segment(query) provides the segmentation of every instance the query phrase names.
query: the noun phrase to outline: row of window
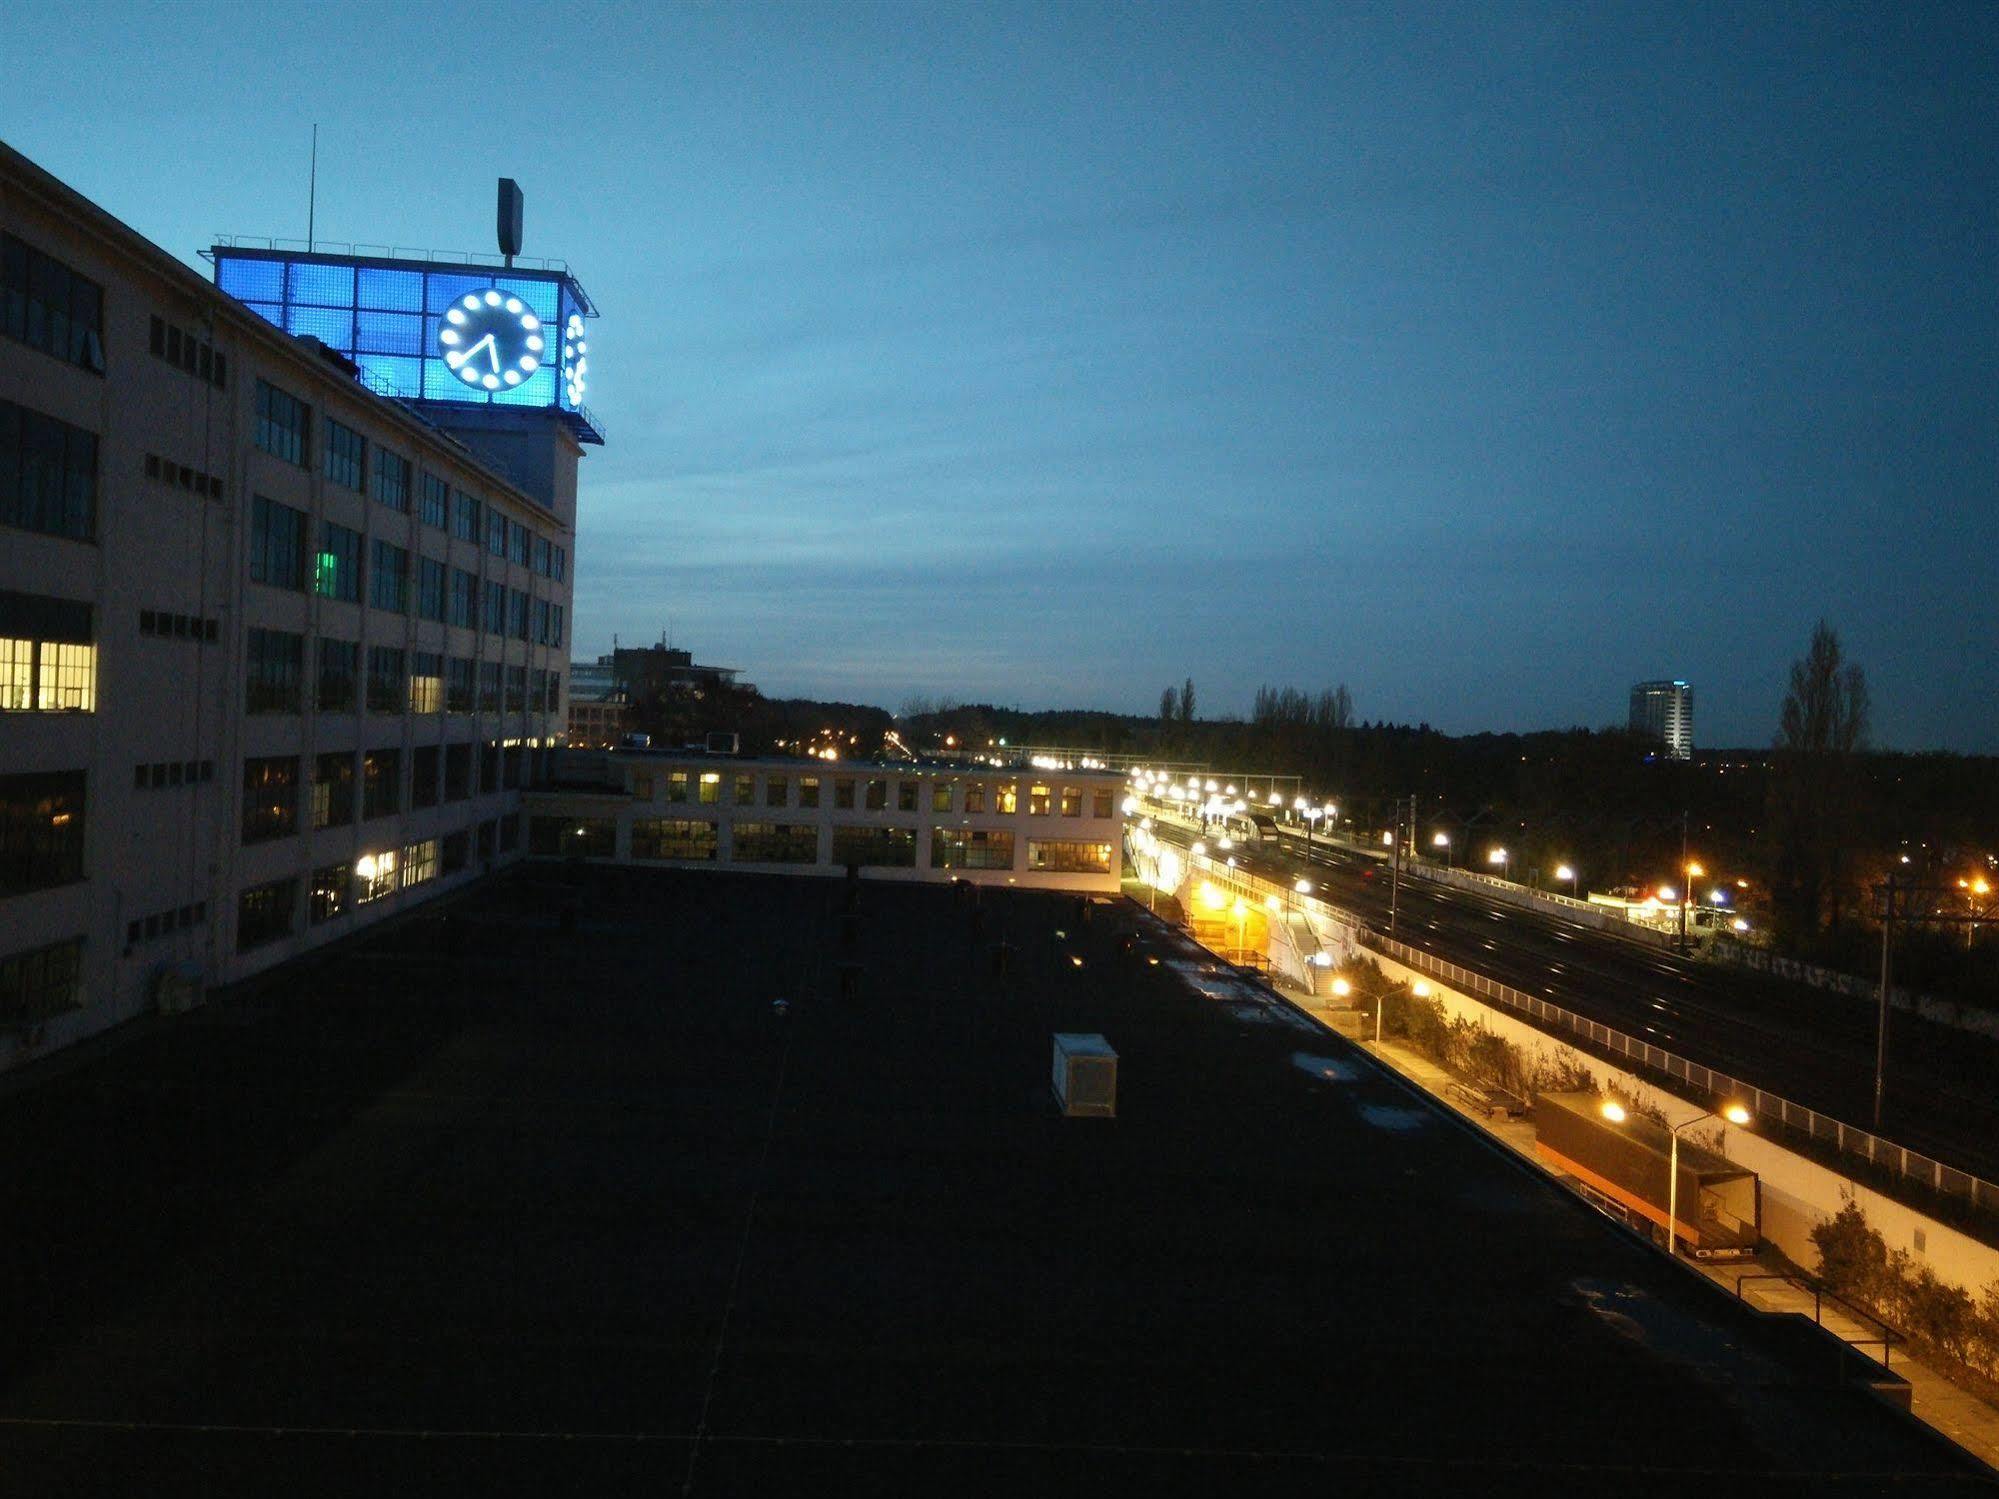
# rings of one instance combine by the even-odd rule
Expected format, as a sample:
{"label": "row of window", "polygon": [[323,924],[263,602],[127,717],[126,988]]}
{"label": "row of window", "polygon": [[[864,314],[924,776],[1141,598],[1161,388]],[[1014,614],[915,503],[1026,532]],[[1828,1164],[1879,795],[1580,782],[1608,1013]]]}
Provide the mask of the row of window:
{"label": "row of window", "polygon": [[213,642],[218,639],[219,621],[212,617],[197,617],[175,612],[155,610],[140,610],[139,627],[141,634],[170,638],[189,639]]}
{"label": "row of window", "polygon": [[95,434],[29,408],[0,399],[0,525],[86,542],[93,539],[97,490],[98,440]]}
{"label": "row of window", "polygon": [[95,652],[92,608],[85,602],[0,590],[0,712],[86,712],[94,710]]}
{"label": "row of window", "polygon": [[[1019,787],[1014,783],[956,782],[934,778],[899,778],[895,784],[895,811],[916,812],[925,800],[933,813],[985,814],[1015,815],[1019,806]],[[758,775],[737,771],[728,776],[732,805],[813,808],[821,806],[822,777],[815,775],[796,776],[797,800],[791,801],[793,776],[773,773],[762,775],[762,798],[758,799]],[[632,794],[641,801],[652,801],[662,790],[666,802],[719,804],[724,792],[724,773],[674,770],[661,775],[646,770],[632,774]],[[1032,783],[1027,787],[1027,812],[1033,816],[1083,817],[1085,789]],[[858,796],[867,810],[888,810],[890,781],[886,778],[832,777],[834,808],[855,809]],[[1090,816],[1108,819],[1114,815],[1115,793],[1110,787],[1090,790]]]}
{"label": "row of window", "polygon": [[185,465],[177,465],[172,460],[148,452],[144,458],[144,470],[147,478],[169,484],[177,483],[183,490],[219,500],[224,494],[224,483],[221,478]]}
{"label": "row of window", "polygon": [[[452,657],[429,651],[407,652],[399,647],[369,646],[364,679],[359,642],[322,637],[317,640],[313,701],[320,712],[353,713],[362,699],[363,682],[368,712],[386,714],[556,712],[561,694],[561,673],[544,668]],[[253,628],[248,631],[246,658],[246,712],[297,714],[303,709],[306,636],[293,632]]]}
{"label": "row of window", "polygon": [[410,774],[405,788],[402,750],[387,747],[360,752],[358,777],[355,750],[332,751],[312,757],[310,782],[303,780],[306,762],[300,756],[252,757],[244,762],[241,839],[247,845],[294,836],[301,831],[301,817],[311,830],[350,826],[356,821],[356,788],[361,822],[398,814],[407,806],[412,811],[470,799],[476,793],[519,788],[527,768],[522,746],[460,744],[418,747],[409,756]]}
{"label": "row of window", "polygon": [[155,315],[150,318],[149,350],[151,354],[219,389],[227,389],[227,356],[193,331],[184,329]]}
{"label": "row of window", "polygon": [[0,234],[0,332],[71,365],[101,374],[105,367],[103,344],[103,290],[98,283],[11,234]]}
{"label": "row of window", "polygon": [[177,788],[213,782],[215,766],[212,760],[180,761],[143,763],[135,765],[134,788],[140,790]]}
{"label": "row of window", "polygon": [[[505,853],[519,846],[519,818],[512,815],[446,834],[312,869],[304,884],[306,918],[313,926],[334,920],[363,905],[465,869],[470,861],[475,835],[479,860],[490,861],[496,848]],[[245,888],[238,897],[237,950],[247,951],[297,932],[302,881],[296,875]]]}
{"label": "row of window", "polygon": [[128,948],[143,942],[152,941],[178,932],[197,928],[205,924],[207,917],[206,901],[204,900],[128,922],[126,940]]}
{"label": "row of window", "polygon": [[[745,822],[731,825],[731,858],[735,863],[812,865],[819,862],[820,830],[816,823]],[[717,859],[720,833],[716,822],[691,819],[638,819],[631,824],[630,857],[636,861]],[[611,818],[534,816],[529,824],[529,851],[539,856],[615,858],[616,820]],[[833,827],[830,862],[835,866],[916,867],[917,831],[905,827]],[[930,848],[931,869],[1013,869],[1017,836],[1008,830],[933,829]],[[1053,873],[1109,873],[1113,867],[1114,845],[1080,840],[1027,839],[1028,870]]]}
{"label": "row of window", "polygon": [[[330,482],[363,494],[368,493],[372,473],[374,498],[400,513],[408,513],[415,493],[420,521],[441,530],[448,527],[456,539],[485,544],[489,552],[559,581],[566,576],[566,549],[463,491],[453,491],[444,479],[427,471],[418,472],[410,460],[376,445],[372,455],[365,435],[329,417],[320,470]],[[260,449],[299,467],[310,467],[312,412],[306,403],[264,380],[258,381],[256,442]]]}

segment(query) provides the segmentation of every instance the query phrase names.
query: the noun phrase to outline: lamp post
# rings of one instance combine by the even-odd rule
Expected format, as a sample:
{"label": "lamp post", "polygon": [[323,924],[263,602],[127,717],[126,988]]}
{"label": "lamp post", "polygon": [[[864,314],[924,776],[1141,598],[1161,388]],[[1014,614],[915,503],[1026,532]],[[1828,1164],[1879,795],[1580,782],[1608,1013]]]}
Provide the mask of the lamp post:
{"label": "lamp post", "polygon": [[[1668,1126],[1670,1140],[1667,1227],[1669,1256],[1677,1254],[1677,1212],[1679,1135],[1682,1130],[1716,1117],[1714,1113],[1704,1112],[1675,1126]],[[1723,1106],[1719,1117],[1739,1126],[1748,1124],[1752,1117],[1749,1110],[1739,1103],[1732,1102]],[[1614,1099],[1606,1099],[1600,1107],[1602,1116],[1613,1123],[1625,1123],[1629,1113]]]}
{"label": "lamp post", "polygon": [[1510,855],[1508,850],[1503,847],[1495,847],[1488,853],[1488,864],[1501,866],[1502,872],[1501,878],[1506,879],[1510,877]]}
{"label": "lamp post", "polygon": [[1557,867],[1556,874],[1557,880],[1566,880],[1571,883],[1572,891],[1572,899],[1579,899],[1578,888],[1578,881],[1579,877],[1576,870],[1571,866],[1565,863]]}
{"label": "lamp post", "polygon": [[1433,835],[1432,844],[1434,848],[1443,850],[1448,869],[1451,865],[1452,853],[1451,839],[1448,834],[1442,831],[1438,831]]}
{"label": "lamp post", "polygon": [[1683,956],[1687,950],[1687,936],[1688,908],[1693,899],[1694,882],[1705,874],[1703,866],[1696,861],[1687,861],[1684,866],[1686,883],[1682,890],[1679,905],[1679,951]]}

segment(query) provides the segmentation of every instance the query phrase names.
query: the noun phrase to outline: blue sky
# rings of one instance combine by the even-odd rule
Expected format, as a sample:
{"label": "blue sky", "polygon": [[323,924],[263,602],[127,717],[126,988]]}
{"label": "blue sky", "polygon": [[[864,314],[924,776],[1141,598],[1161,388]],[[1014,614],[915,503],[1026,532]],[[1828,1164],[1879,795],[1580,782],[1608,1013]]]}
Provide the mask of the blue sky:
{"label": "blue sky", "polygon": [[899,703],[909,695],[1151,711],[1164,684],[1193,676],[1204,713],[1245,710],[1258,683],[1351,684],[1359,713],[1467,731],[1615,722],[1634,679],[1690,678],[1703,743],[1767,742],[1791,661],[1823,614],[1871,676],[1881,743],[1999,751],[1999,220],[1999,12],[1988,6],[935,6],[125,5],[8,7],[0,53],[12,57],[0,136],[190,261],[215,231],[302,235],[309,125],[321,124],[319,234],[333,239],[489,250],[493,178],[514,175],[527,193],[527,252],[567,257],[598,303],[591,399],[612,439],[585,462],[574,637],[580,654],[661,632],[775,691]]}

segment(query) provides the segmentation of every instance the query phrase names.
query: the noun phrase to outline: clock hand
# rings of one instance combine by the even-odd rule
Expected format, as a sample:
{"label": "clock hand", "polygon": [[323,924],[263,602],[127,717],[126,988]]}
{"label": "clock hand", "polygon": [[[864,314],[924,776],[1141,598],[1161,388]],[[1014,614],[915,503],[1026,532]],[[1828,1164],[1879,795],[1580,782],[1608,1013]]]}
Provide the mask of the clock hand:
{"label": "clock hand", "polygon": [[465,351],[460,361],[461,364],[469,362],[482,348],[486,350],[493,372],[498,373],[500,367],[497,355],[497,346],[493,335],[489,333]]}

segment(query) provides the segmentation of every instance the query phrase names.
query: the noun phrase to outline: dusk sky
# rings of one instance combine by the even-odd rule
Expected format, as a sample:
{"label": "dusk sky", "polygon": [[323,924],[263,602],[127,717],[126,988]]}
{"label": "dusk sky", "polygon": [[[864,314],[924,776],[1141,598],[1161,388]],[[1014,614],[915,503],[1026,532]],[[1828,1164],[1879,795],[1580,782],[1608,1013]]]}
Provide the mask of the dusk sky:
{"label": "dusk sky", "polygon": [[1999,6],[1610,6],[328,5],[15,5],[0,12],[0,137],[191,264],[217,232],[303,237],[310,125],[320,123],[318,234],[328,240],[491,251],[495,177],[524,187],[527,253],[565,257],[596,301],[590,402],[610,437],[584,463],[573,640],[578,656],[661,634],[775,692],[899,704],[910,696],[1152,711],[1165,684],[1193,677],[1203,715],[1247,711],[1257,684],[1351,685],[1358,714],[1467,732],[1621,722],[1632,681],[1678,675],[1695,683],[1700,743],[1767,744],[1792,661],[1824,615],[1871,679],[1877,743],[1999,752]]}

